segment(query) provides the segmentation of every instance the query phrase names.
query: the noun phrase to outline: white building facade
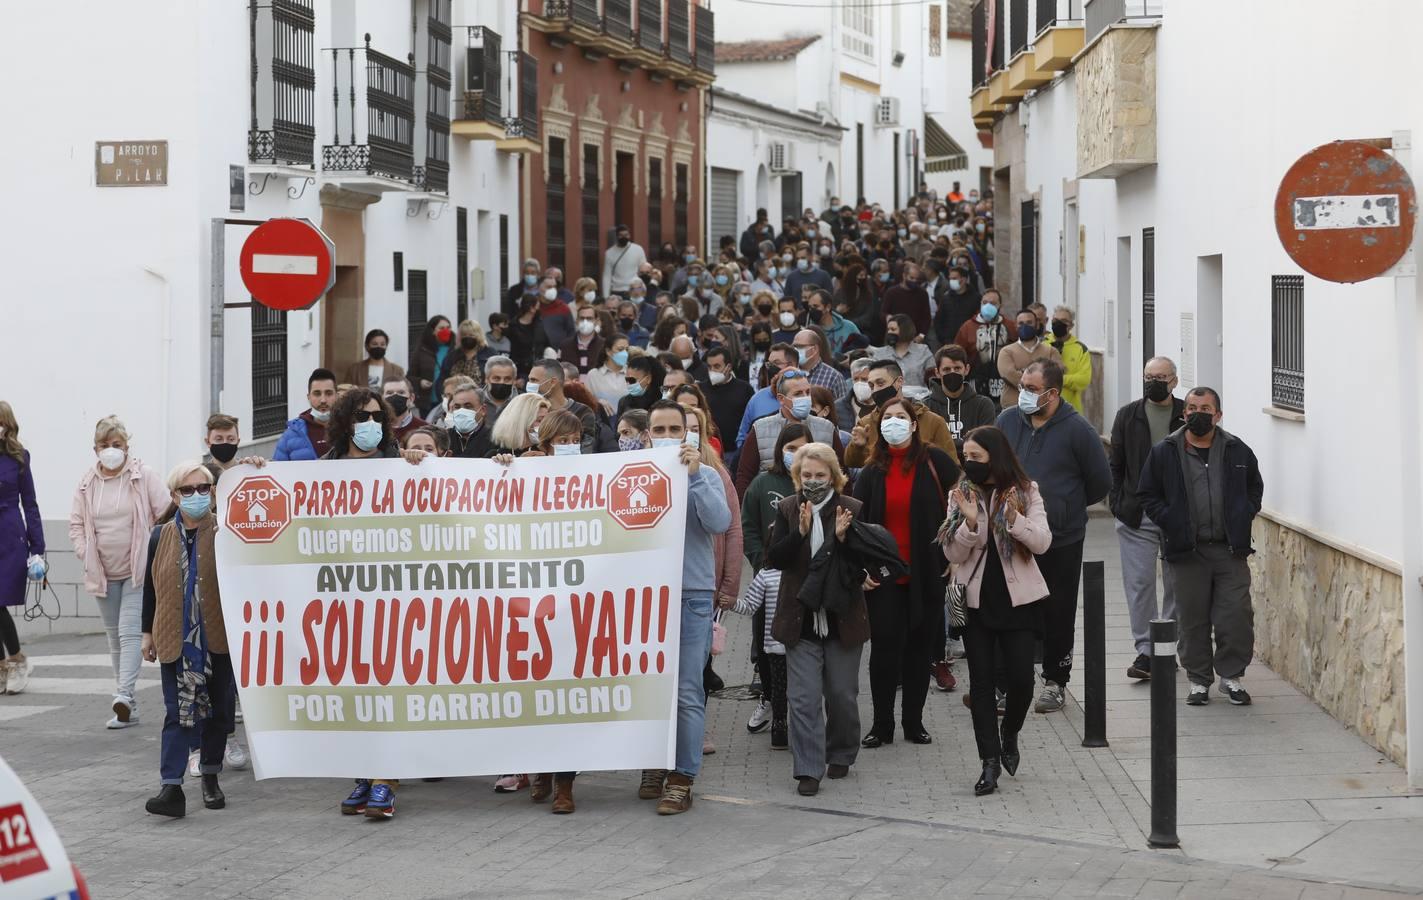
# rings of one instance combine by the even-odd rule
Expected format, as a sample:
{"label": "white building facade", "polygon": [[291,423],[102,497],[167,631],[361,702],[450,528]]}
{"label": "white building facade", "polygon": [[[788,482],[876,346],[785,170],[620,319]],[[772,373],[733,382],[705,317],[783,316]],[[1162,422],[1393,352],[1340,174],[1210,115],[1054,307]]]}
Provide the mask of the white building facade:
{"label": "white building facade", "polygon": [[1423,34],[1423,8],[1400,0],[1373,0],[1348,16],[1328,0],[1175,0],[1148,2],[1058,0],[1055,18],[1036,21],[1044,4],[1022,0],[983,0],[975,5],[971,108],[979,123],[994,128],[997,271],[1011,309],[1035,300],[1075,308],[1080,336],[1097,355],[1095,423],[1105,430],[1116,407],[1141,396],[1141,366],[1152,355],[1170,356],[1179,366],[1181,390],[1204,384],[1221,391],[1225,428],[1242,437],[1258,454],[1266,487],[1252,561],[1258,656],[1394,760],[1408,765],[1412,782],[1423,785],[1423,544],[1418,495],[1417,285],[1407,266],[1355,285],[1323,281],[1302,271],[1283,250],[1273,224],[1276,189],[1290,164],[1316,146],[1340,139],[1398,139],[1393,152],[1406,157],[1405,138],[1423,138],[1423,99],[1385,86],[1405,84],[1413,69],[1405,55],[1379,56],[1361,90],[1344,55],[1316,57],[1314,65],[1294,65],[1294,47],[1366,47],[1384,22],[1390,34]]}
{"label": "white building facade", "polygon": [[[84,66],[53,66],[53,19],[34,10],[11,18],[10,76],[45,70],[46,90],[16,91],[7,106],[15,120],[36,123],[45,140],[3,149],[9,195],[26,213],[24,227],[10,229],[1,254],[12,281],[3,307],[11,339],[0,396],[14,405],[34,467],[64,629],[96,627],[69,545],[66,523],[73,489],[93,455],[93,423],[116,413],[132,433],[132,453],[157,471],[202,453],[203,421],[216,410],[239,417],[243,443],[261,453],[305,404],[307,375],[319,365],[338,371],[363,357],[365,331],[379,327],[390,334],[389,358],[405,366],[413,339],[430,316],[471,317],[484,324],[520,263],[520,171],[533,123],[520,113],[517,0],[272,0],[219,4],[140,0],[89,8],[83,26],[66,32]],[[238,251],[255,224],[273,217],[306,217],[336,242],[337,286],[309,311],[277,313],[252,305],[239,277]],[[165,170],[137,186],[102,187],[96,163],[112,145],[167,142]],[[498,57],[485,60],[467,49],[486,46],[489,33],[509,35]],[[471,64],[487,79],[469,94]]]}

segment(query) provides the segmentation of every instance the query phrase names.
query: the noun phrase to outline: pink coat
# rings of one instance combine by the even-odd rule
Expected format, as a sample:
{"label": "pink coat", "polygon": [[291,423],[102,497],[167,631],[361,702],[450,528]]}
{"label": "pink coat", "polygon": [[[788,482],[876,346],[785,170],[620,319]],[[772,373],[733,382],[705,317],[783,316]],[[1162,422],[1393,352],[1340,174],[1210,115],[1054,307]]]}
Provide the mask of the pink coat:
{"label": "pink coat", "polygon": [[[130,552],[133,585],[140,589],[145,582],[149,536],[154,523],[166,510],[171,501],[171,496],[162,477],[130,455],[120,476],[130,478],[130,494],[133,504]],[[74,494],[69,523],[69,534],[76,556],[82,560],[85,574],[85,589],[90,595],[102,597],[107,593],[107,583],[97,548],[91,487],[100,476],[96,464],[85,472]]]}
{"label": "pink coat", "polygon": [[721,477],[731,513],[731,525],[726,532],[714,536],[714,557],[716,577],[716,596],[740,597],[740,585],[742,573],[743,539],[739,497],[732,480],[725,468],[716,469]]}
{"label": "pink coat", "polygon": [[[981,498],[978,504],[977,531],[970,531],[965,524],[960,526],[944,550],[947,559],[954,564],[953,580],[962,585],[972,572],[972,580],[967,583],[967,606],[978,609],[983,566],[978,562],[986,551],[986,541],[992,530]],[[1018,516],[1008,530],[1013,539],[1034,554],[1046,552],[1052,544],[1052,535],[1047,520],[1044,504],[1036,483],[1032,483],[1025,497],[1026,512]],[[1034,558],[1023,559],[1016,552],[1010,557],[1001,559],[1012,606],[1016,607],[1033,603],[1048,596],[1048,588]],[[995,490],[990,501],[996,501],[998,494]],[[951,494],[949,504],[954,505]]]}

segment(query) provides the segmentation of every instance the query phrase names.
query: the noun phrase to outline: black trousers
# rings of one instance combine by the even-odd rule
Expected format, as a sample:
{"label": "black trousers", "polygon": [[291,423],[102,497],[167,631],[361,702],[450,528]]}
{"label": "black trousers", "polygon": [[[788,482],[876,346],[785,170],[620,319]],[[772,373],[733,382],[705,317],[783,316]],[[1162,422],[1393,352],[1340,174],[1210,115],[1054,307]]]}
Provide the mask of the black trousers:
{"label": "black trousers", "polygon": [[0,657],[14,656],[20,653],[20,643],[17,628],[9,612],[8,607],[0,606]]}
{"label": "black trousers", "polygon": [[[927,697],[931,663],[937,658],[935,648],[939,640],[939,625],[933,609],[925,609],[923,621],[911,628],[909,586],[889,583],[871,592],[867,597],[871,634],[869,672],[873,711],[873,732],[885,739],[894,735],[894,704],[896,688],[902,686],[901,723],[906,731],[922,730],[923,706]],[[942,604],[936,604],[938,617],[942,618]]]}
{"label": "black trousers", "polygon": [[787,719],[787,701],[788,679],[787,658],[785,654],[777,654],[763,653],[761,657],[765,660],[766,674],[763,678],[763,696],[771,706],[773,723],[785,723]]}
{"label": "black trousers", "polygon": [[1034,685],[1034,633],[1028,629],[1000,631],[984,627],[971,611],[963,638],[967,655],[971,696],[971,712],[980,759],[995,759],[1001,754],[1001,748],[995,691],[991,686],[997,684],[1006,691],[1006,711],[1002,721],[1003,733],[1015,735],[1021,730],[1031,701]]}
{"label": "black trousers", "polygon": [[1038,567],[1046,582],[1050,596],[1044,603],[1043,679],[1065,686],[1070,681],[1075,640],[1075,626],[1083,553],[1083,541],[1070,544],[1053,546],[1046,553],[1036,556]]}

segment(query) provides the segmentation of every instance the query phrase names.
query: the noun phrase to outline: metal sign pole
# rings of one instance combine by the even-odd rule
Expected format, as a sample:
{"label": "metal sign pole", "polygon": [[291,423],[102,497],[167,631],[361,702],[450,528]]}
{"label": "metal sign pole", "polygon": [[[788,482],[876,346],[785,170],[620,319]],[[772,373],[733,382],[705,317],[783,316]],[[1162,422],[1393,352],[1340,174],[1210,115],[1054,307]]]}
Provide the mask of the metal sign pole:
{"label": "metal sign pole", "polygon": [[213,218],[210,222],[211,235],[210,240],[210,384],[208,416],[221,411],[221,397],[224,385],[225,295],[225,240],[224,231],[226,220],[222,218]]}

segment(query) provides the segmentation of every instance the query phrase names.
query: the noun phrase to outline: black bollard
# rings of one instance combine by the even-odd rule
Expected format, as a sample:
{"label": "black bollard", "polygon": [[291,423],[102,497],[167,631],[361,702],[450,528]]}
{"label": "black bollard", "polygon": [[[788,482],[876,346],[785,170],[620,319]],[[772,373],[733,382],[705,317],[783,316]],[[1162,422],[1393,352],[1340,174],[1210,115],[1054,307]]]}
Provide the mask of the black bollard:
{"label": "black bollard", "polygon": [[1176,646],[1177,626],[1173,620],[1153,619],[1150,628],[1153,651],[1151,669],[1151,831],[1147,845],[1159,848],[1176,848],[1180,843],[1177,833],[1177,764],[1176,697],[1177,669]]}
{"label": "black bollard", "polygon": [[1105,587],[1104,564],[1101,560],[1083,562],[1084,686],[1085,690],[1084,733],[1082,746],[1092,748],[1107,747],[1106,729],[1105,666]]}

